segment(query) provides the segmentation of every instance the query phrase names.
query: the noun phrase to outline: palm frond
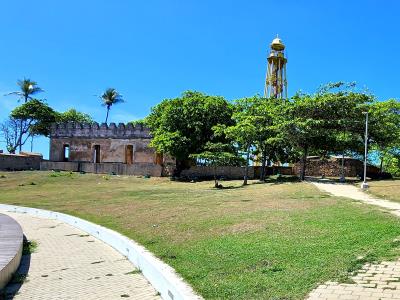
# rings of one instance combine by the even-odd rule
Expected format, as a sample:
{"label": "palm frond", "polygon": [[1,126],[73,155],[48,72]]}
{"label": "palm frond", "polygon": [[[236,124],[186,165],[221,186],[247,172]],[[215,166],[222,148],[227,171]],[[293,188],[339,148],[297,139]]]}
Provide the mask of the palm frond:
{"label": "palm frond", "polygon": [[23,98],[28,99],[33,99],[32,96],[38,93],[43,92],[45,91],[39,87],[36,82],[26,78],[22,79],[24,80],[18,80],[17,83],[20,89],[20,91],[11,92],[5,95],[16,95],[23,99]]}
{"label": "palm frond", "polygon": [[34,87],[30,90],[30,94],[33,95],[38,94],[36,93],[44,92],[44,90],[39,87]]}
{"label": "palm frond", "polygon": [[23,95],[22,92],[14,91],[15,92],[11,92],[4,94],[4,96],[15,95],[22,96]]}
{"label": "palm frond", "polygon": [[99,97],[102,102],[102,105],[105,106],[112,106],[113,104],[122,103],[124,102],[123,96],[115,89],[113,88],[109,88]]}

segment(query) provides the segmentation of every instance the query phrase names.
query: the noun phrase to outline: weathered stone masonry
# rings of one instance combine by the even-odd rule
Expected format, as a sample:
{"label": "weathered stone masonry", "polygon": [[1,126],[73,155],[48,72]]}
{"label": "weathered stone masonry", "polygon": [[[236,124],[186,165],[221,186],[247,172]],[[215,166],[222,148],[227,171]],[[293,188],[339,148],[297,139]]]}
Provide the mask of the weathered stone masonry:
{"label": "weathered stone masonry", "polygon": [[0,153],[0,170],[14,171],[29,170],[40,170],[40,164],[42,160],[42,155],[37,153],[22,152],[19,154],[6,154]]}
{"label": "weathered stone masonry", "polygon": [[41,169],[60,169],[76,171],[83,171],[99,173],[106,173],[113,172],[118,174],[162,176],[164,165],[173,164],[173,160],[160,154],[155,152],[149,145],[151,138],[149,129],[142,126],[129,124],[125,126],[122,122],[117,126],[114,122],[109,125],[104,123],[100,125],[96,123],[91,124],[71,123],[64,124],[53,124],[51,128],[50,137],[50,150],[49,161],[42,163]]}
{"label": "weathered stone masonry", "polygon": [[65,124],[53,124],[50,135],[50,161],[69,161],[107,163],[106,162],[131,164],[136,163],[156,163],[158,157],[152,148],[148,148],[151,138],[149,130],[139,125],[134,126],[131,124],[125,125],[121,122],[117,127],[115,123],[108,125],[104,123],[100,125],[96,123],[90,124],[69,123]]}

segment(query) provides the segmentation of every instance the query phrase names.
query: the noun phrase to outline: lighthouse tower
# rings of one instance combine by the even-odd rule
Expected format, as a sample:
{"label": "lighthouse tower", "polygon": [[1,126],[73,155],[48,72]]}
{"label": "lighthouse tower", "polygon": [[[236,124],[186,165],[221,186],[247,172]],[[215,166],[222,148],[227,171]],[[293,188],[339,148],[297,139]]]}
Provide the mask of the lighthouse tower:
{"label": "lighthouse tower", "polygon": [[265,84],[264,93],[264,97],[269,98],[287,98],[287,87],[286,68],[287,60],[284,53],[285,46],[282,42],[280,38],[277,36],[270,45],[270,52],[268,58],[268,64]]}

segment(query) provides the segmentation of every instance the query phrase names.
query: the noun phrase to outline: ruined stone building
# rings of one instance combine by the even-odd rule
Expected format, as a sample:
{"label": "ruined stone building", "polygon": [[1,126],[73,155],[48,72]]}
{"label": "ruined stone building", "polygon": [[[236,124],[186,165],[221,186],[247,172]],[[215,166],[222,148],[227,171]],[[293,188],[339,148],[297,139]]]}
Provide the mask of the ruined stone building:
{"label": "ruined stone building", "polygon": [[98,173],[109,173],[133,175],[142,175],[161,176],[166,171],[167,167],[174,164],[173,160],[160,154],[155,152],[149,145],[151,138],[149,129],[142,126],[129,124],[125,126],[122,122],[117,126],[114,122],[109,125],[104,123],[100,125],[96,123],[90,124],[68,123],[66,124],[52,124],[50,135],[50,150],[49,161],[44,161],[40,168],[44,170],[53,169],[79,171]]}
{"label": "ruined stone building", "polygon": [[[175,161],[169,157],[155,152],[153,148],[149,147],[152,138],[149,129],[139,125],[125,124],[121,123],[117,126],[114,122],[109,125],[104,123],[100,125],[96,123],[90,124],[69,123],[65,124],[52,124],[50,135],[50,151],[49,160],[40,161],[40,157],[36,165],[31,162],[32,158],[18,158],[22,164],[15,164],[16,156],[3,155],[4,159],[0,161],[0,168],[7,169],[36,169],[40,162],[40,170],[61,170],[81,172],[127,175],[136,175],[165,176],[172,175],[175,167]],[[322,160],[317,157],[312,160],[311,156],[307,161],[306,176],[341,176],[341,159]],[[214,173],[213,167],[199,166],[193,166],[180,174],[186,178],[212,178]],[[243,179],[244,167],[226,166],[217,168],[217,175],[229,179]],[[345,158],[345,177],[354,177],[362,173],[363,163],[355,159]],[[299,173],[300,165],[296,164],[292,167],[280,167],[276,170],[279,174],[292,175]],[[249,169],[249,178],[258,178],[260,171],[260,167],[254,166]],[[376,173],[380,170],[368,165],[368,174]],[[273,169],[277,167],[267,168],[267,174],[275,174]]]}

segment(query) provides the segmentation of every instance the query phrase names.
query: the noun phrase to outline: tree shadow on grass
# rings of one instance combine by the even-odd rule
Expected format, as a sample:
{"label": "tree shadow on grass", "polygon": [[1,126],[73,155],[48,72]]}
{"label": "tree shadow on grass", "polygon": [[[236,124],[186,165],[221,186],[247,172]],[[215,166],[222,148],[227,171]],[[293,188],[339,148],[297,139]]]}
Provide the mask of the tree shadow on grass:
{"label": "tree shadow on grass", "polygon": [[[301,182],[297,176],[289,175],[272,175],[268,177],[263,181],[260,181],[256,179],[249,179],[248,185],[237,184],[238,180],[243,180],[241,179],[227,179],[223,176],[218,176],[219,187],[212,187],[212,189],[219,190],[228,190],[241,189],[245,188],[249,186],[261,184],[272,184],[274,185],[290,183]],[[205,177],[175,178],[171,178],[171,182],[172,181],[183,184],[194,184],[200,182],[214,181],[213,177],[207,176],[209,177]],[[231,182],[235,182],[234,186]]]}
{"label": "tree shadow on grass", "polygon": [[275,185],[289,183],[294,183],[301,182],[298,176],[294,176],[289,175],[285,176],[271,176],[266,178],[264,182],[258,182],[262,184],[265,183],[273,184]]}
{"label": "tree shadow on grass", "polygon": [[339,177],[327,177],[323,178],[319,176],[306,176],[305,181],[309,182],[313,182],[330,184],[334,183],[341,184],[345,183],[348,184],[355,184],[361,182],[361,180],[357,178],[350,177],[346,177],[344,182],[343,183]]}
{"label": "tree shadow on grass", "polygon": [[[14,298],[18,293],[21,287],[25,281],[30,267],[31,257],[31,252],[27,251],[23,251],[23,255],[22,255],[20,264],[18,268],[13,276],[10,281],[3,290],[0,291],[0,300],[10,300]],[[24,246],[29,242],[24,234],[23,240],[24,238]]]}
{"label": "tree shadow on grass", "polygon": [[[246,185],[238,185],[232,186],[234,185],[227,186],[223,186],[218,189],[236,189],[245,188],[248,186],[264,184],[271,184],[276,185],[290,183],[300,182],[299,178],[296,176],[270,176],[272,177],[267,177],[264,181],[254,180],[253,180]],[[230,181],[221,181],[223,182],[219,182],[222,184],[229,182]]]}
{"label": "tree shadow on grass", "polygon": [[226,190],[239,189],[244,188],[247,186],[241,185],[237,185],[233,186],[235,185],[225,186],[221,185],[221,187],[217,188],[213,187],[217,190]]}

